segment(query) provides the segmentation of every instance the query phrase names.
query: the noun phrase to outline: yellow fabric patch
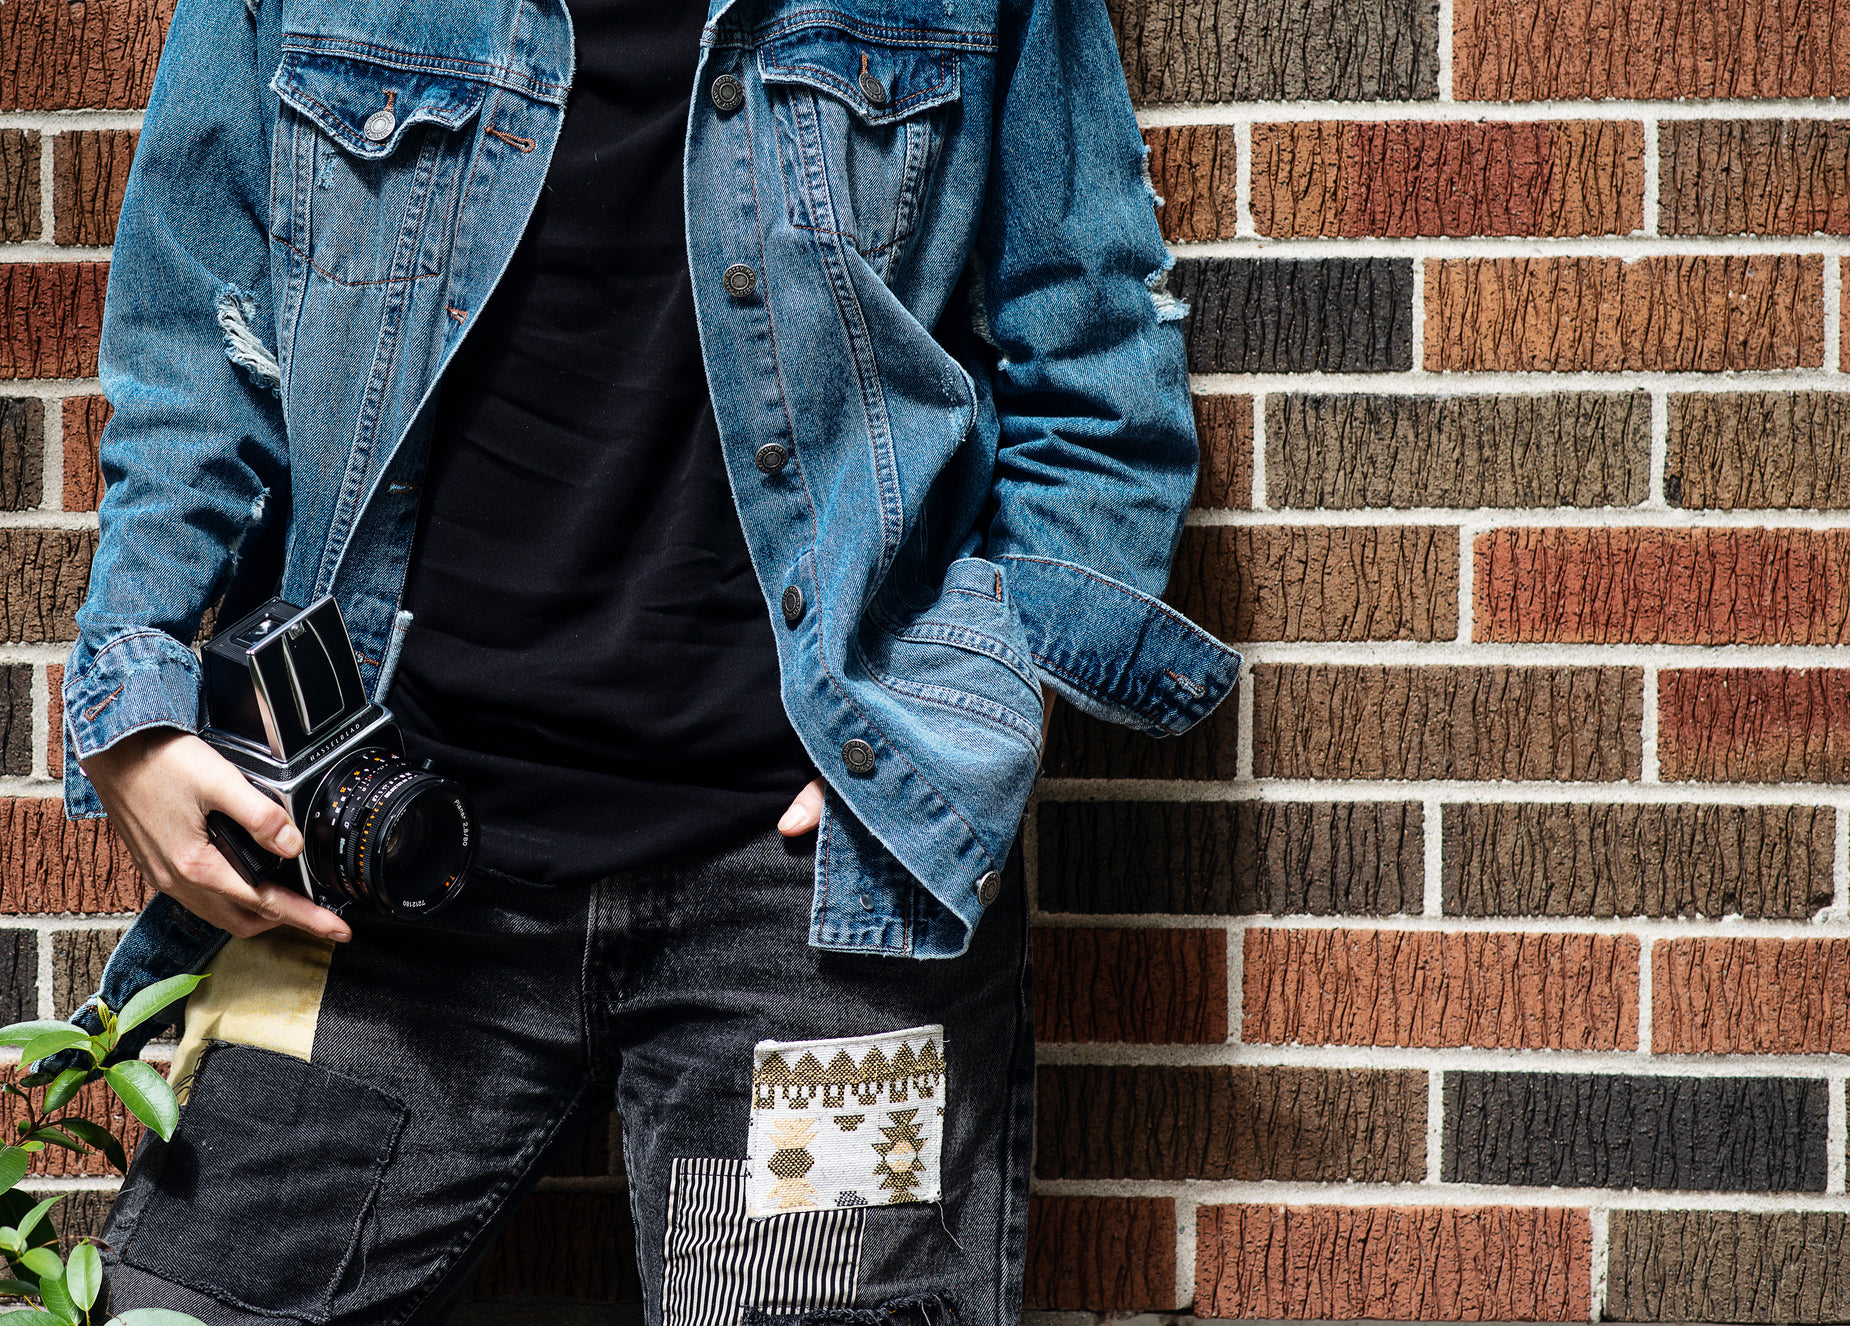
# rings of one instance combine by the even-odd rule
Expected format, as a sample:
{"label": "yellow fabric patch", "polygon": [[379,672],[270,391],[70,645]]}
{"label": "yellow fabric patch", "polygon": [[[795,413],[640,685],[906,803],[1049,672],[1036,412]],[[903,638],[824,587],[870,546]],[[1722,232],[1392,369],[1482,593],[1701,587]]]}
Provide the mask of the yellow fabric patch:
{"label": "yellow fabric patch", "polygon": [[231,938],[208,965],[208,978],[199,985],[188,1001],[183,1037],[176,1053],[171,1077],[181,1101],[185,1099],[191,1076],[208,1041],[219,1040],[268,1049],[309,1061],[334,943],[288,926],[280,926],[250,938]]}

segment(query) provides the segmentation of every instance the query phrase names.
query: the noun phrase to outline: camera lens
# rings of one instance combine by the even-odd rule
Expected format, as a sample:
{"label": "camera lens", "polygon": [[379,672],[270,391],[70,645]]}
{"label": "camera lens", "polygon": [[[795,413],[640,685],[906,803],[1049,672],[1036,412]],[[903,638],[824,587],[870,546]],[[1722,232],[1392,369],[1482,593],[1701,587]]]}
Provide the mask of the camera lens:
{"label": "camera lens", "polygon": [[334,891],[401,916],[424,916],[449,902],[459,890],[473,855],[475,828],[467,795],[456,781],[413,766],[391,750],[376,747],[357,751],[335,768],[322,783],[309,816],[307,837],[310,870]]}

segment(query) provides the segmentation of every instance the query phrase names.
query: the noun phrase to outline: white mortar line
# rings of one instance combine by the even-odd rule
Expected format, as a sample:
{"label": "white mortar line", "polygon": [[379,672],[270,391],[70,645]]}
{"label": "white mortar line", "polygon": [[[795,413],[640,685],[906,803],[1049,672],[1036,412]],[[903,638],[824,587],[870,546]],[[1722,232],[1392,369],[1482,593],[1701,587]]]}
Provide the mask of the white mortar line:
{"label": "white mortar line", "polygon": [[1192,1305],[1194,1299],[1197,1249],[1197,1203],[1185,1195],[1174,1198],[1176,1249],[1176,1274],[1175,1303],[1184,1307]]}
{"label": "white mortar line", "polygon": [[1354,1070],[1550,1074],[1659,1078],[1741,1078],[1815,1081],[1850,1069],[1850,1058],[1826,1055],[1650,1055],[1632,1051],[1582,1051],[1491,1048],[1424,1048],[1336,1044],[1311,1046],[1256,1043],[1192,1045],[1043,1044],[1037,1048],[1037,1062],[1046,1066],[1130,1067],[1238,1067],[1346,1071]]}
{"label": "white mortar line", "polygon": [[1841,257],[1834,261],[1827,257],[1824,263],[1823,282],[1823,302],[1824,372],[1829,373],[1841,373],[1842,358],[1841,354],[1842,272],[1845,259]]}
{"label": "white mortar line", "polygon": [[103,1177],[80,1176],[66,1177],[35,1175],[29,1174],[19,1182],[22,1188],[28,1190],[39,1190],[48,1195],[52,1192],[114,1191],[120,1186],[120,1178],[115,1176]]}
{"label": "white mortar line", "polygon": [[1650,411],[1648,445],[1648,462],[1646,507],[1661,510],[1668,509],[1664,486],[1668,455],[1669,407],[1668,393],[1661,388],[1650,391]]}
{"label": "white mortar line", "polygon": [[[5,381],[4,390],[6,395],[15,397],[24,396],[52,400],[61,400],[67,396],[100,394],[101,390],[100,380],[95,378],[79,379],[52,378],[48,379],[13,379]],[[10,249],[0,247],[0,254],[11,253]]]}
{"label": "white mortar line", "polygon": [[1660,125],[1656,119],[1646,119],[1643,123],[1642,186],[1642,212],[1643,232],[1647,237],[1660,235]]}
{"label": "white mortar line", "polygon": [[[54,133],[40,130],[40,224],[39,243],[50,244],[55,241],[54,190],[55,166]],[[5,250],[9,255],[14,249],[10,244]]]}
{"label": "white mortar line", "polygon": [[1244,952],[1245,918],[1229,921],[1227,927],[1227,1015],[1229,1044],[1240,1044],[1243,1039],[1244,998]]}
{"label": "white mortar line", "polygon": [[1236,745],[1235,778],[1249,782],[1254,779],[1255,699],[1251,670],[1249,665],[1242,668],[1242,675],[1237,685],[1234,701],[1236,705]]}
{"label": "white mortar line", "polygon": [[30,509],[21,511],[6,513],[6,519],[0,522],[0,527],[79,530],[97,528],[97,514],[93,512],[66,512],[59,510]]}
{"label": "white mortar line", "polygon": [[45,780],[38,780],[23,776],[0,777],[0,796],[9,797],[55,799],[61,795],[61,788],[58,784]]}
{"label": "white mortar line", "polygon": [[1607,1292],[1609,1253],[1609,1208],[1595,1204],[1589,1211],[1591,1254],[1590,1277],[1590,1322],[1597,1323],[1602,1322]]}
{"label": "white mortar line", "polygon": [[1427,1114],[1425,1135],[1426,1157],[1426,1172],[1423,1182],[1428,1187],[1443,1186],[1444,1096],[1444,1071],[1432,1071],[1427,1073]]}
{"label": "white mortar line", "polygon": [[1843,667],[1850,663],[1850,647],[1837,645],[1624,645],[1537,643],[1529,644],[1440,640],[1427,642],[1405,641],[1239,641],[1239,651],[1250,666],[1281,664],[1481,667],[1485,666],[1554,667],[1766,668],[1792,670]]}
{"label": "white mortar line", "polygon": [[107,246],[69,246],[57,245],[48,238],[40,241],[26,241],[11,243],[0,248],[0,260],[11,263],[104,262],[109,260],[112,250]]}
{"label": "white mortar line", "polygon": [[[1840,99],[1714,99],[1696,100],[1545,100],[1521,102],[1377,101],[1263,101],[1172,104],[1137,108],[1137,122],[1145,128],[1254,122],[1346,121],[1350,122],[1441,121],[1634,120],[1645,118],[1669,120],[1719,120],[1793,118],[1830,120],[1850,118],[1850,106]],[[0,117],[0,127],[32,119],[31,114]]]}
{"label": "white mortar line", "polygon": [[1252,395],[1253,435],[1251,441],[1252,467],[1252,489],[1250,499],[1252,508],[1257,511],[1270,510],[1269,496],[1267,490],[1267,440],[1265,411],[1268,394],[1262,391]]}
{"label": "white mortar line", "polygon": [[1453,36],[1454,14],[1453,0],[1438,0],[1436,17],[1437,27],[1437,102],[1441,105],[1449,105],[1453,100]]}
{"label": "white mortar line", "polygon": [[60,111],[15,110],[0,113],[0,129],[21,128],[50,133],[84,129],[139,129],[143,122],[143,112],[96,110]]}
{"label": "white mortar line", "polygon": [[[1188,1197],[1202,1205],[1245,1204],[1280,1206],[1345,1206],[1388,1207],[1432,1205],[1434,1194],[1424,1183],[1372,1184],[1355,1182],[1147,1180],[1038,1180],[1031,1187],[1037,1195],[1057,1196]],[[1608,1208],[1620,1202],[1625,1210],[1671,1211],[1676,1210],[1850,1212],[1850,1196],[1835,1194],[1537,1187],[1519,1185],[1445,1184],[1445,1207],[1480,1207]]]}
{"label": "white mortar line", "polygon": [[1253,239],[1257,234],[1251,207],[1252,191],[1252,139],[1250,122],[1242,120],[1234,124],[1236,187],[1235,209],[1236,237]]}
{"label": "white mortar line", "polygon": [[54,996],[52,971],[54,960],[54,931],[48,927],[41,927],[37,929],[36,940],[37,968],[35,985],[36,1017],[51,1018],[62,1016],[54,1006]]}
{"label": "white mortar line", "polygon": [[1659,669],[1647,666],[1643,671],[1643,686],[1640,735],[1641,751],[1640,781],[1647,784],[1660,783],[1659,720]]}
{"label": "white mortar line", "polygon": [[1824,915],[1834,922],[1850,921],[1850,804],[1841,804],[1836,808],[1833,860],[1833,903]]}
{"label": "white mortar line", "polygon": [[67,642],[31,644],[16,643],[0,646],[0,664],[30,663],[39,665],[64,662],[70,647]]}
{"label": "white mortar line", "polygon": [[1428,375],[1424,364],[1426,319],[1425,308],[1425,275],[1427,264],[1421,256],[1413,257],[1410,281],[1410,376],[1418,379]]}
{"label": "white mortar line", "polygon": [[134,914],[8,914],[0,929],[29,929],[46,933],[67,930],[113,930],[125,932],[135,919]]}
{"label": "white mortar line", "polygon": [[36,779],[49,779],[48,765],[45,754],[49,735],[49,690],[48,677],[44,666],[34,665],[30,671],[31,738],[33,746],[30,756],[30,776]]}
{"label": "white mortar line", "polygon": [[1846,1166],[1845,1162],[1846,1130],[1845,1110],[1846,1106],[1845,1079],[1840,1073],[1827,1077],[1827,1120],[1826,1191],[1838,1195],[1846,1191]]}
{"label": "white mortar line", "polygon": [[[1652,965],[1655,936],[1648,934],[1639,934],[1639,946],[1637,996],[1638,1001],[1637,1030],[1638,1053],[1651,1056],[1653,1047],[1653,972]],[[1695,935],[1683,935],[1679,937],[1732,938],[1727,933],[1717,933],[1719,927],[1711,921],[1707,928]]]}
{"label": "white mortar line", "polygon": [[[1548,370],[1449,371],[1441,375],[1416,376],[1410,373],[1347,373],[1311,371],[1290,374],[1221,372],[1190,374],[1191,389],[1204,394],[1240,394],[1287,389],[1296,394],[1343,393],[1408,396],[1509,395],[1548,395],[1569,392],[1621,393],[1654,389],[1713,394],[1804,391],[1845,392],[1844,375],[1814,368],[1731,372]],[[68,381],[51,380],[45,394],[74,394]],[[12,394],[32,394],[14,389],[20,384],[7,384]]]}
{"label": "white mortar line", "polygon": [[[1222,781],[1061,778],[1042,780],[1042,802],[1146,801],[1159,802],[1416,802],[1433,795],[1449,801],[1607,805],[1624,803],[1639,805],[1850,806],[1850,787],[1802,784],[1605,783],[1485,780],[1422,780],[1384,781],[1275,778]],[[0,794],[6,794],[5,780],[0,780]]]}
{"label": "white mortar line", "polygon": [[[1208,258],[1257,258],[1310,261],[1375,258],[1421,259],[1520,258],[1553,259],[1575,258],[1624,259],[1748,256],[1801,256],[1850,253],[1850,236],[1805,236],[1749,235],[1656,237],[1643,235],[1537,236],[1295,237],[1251,237],[1174,243],[1171,247],[1178,260]],[[56,253],[91,252],[59,248]]]}
{"label": "white mortar line", "polygon": [[1422,914],[1428,918],[1438,918],[1444,916],[1443,897],[1442,847],[1442,803],[1436,798],[1428,798],[1422,804],[1423,838],[1423,887]]}
{"label": "white mortar line", "polygon": [[1767,509],[1739,510],[1592,506],[1541,508],[1362,508],[1291,507],[1258,512],[1232,508],[1199,508],[1188,511],[1186,525],[1205,527],[1235,525],[1368,526],[1446,524],[1468,519],[1473,536],[1501,527],[1546,526],[1676,529],[1850,530],[1850,509],[1828,510]]}
{"label": "white mortar line", "polygon": [[1042,912],[1034,921],[1042,929],[1239,930],[1248,935],[1264,931],[1374,933],[1403,936],[1421,933],[1449,935],[1478,934],[1518,937],[1529,935],[1634,938],[1640,941],[1640,963],[1646,959],[1645,946],[1657,940],[1741,940],[1799,942],[1826,940],[1836,943],[1850,942],[1850,933],[1844,925],[1808,920],[1746,918],[1735,914],[1720,918],[1651,917],[1483,916],[1392,914],[1384,916],[1272,913],[1241,916],[1197,914]]}
{"label": "white mortar line", "polygon": [[1461,646],[1471,645],[1474,626],[1475,598],[1475,540],[1479,534],[1487,532],[1487,527],[1477,523],[1465,523],[1457,529],[1458,553],[1457,585],[1458,619],[1455,643]]}

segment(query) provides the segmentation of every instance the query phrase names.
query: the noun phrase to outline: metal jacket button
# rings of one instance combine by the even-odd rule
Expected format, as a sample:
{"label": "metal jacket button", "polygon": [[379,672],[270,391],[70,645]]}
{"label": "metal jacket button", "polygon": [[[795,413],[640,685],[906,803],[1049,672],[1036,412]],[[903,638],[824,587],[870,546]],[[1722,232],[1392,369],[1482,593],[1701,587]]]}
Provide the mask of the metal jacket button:
{"label": "metal jacket button", "polygon": [[729,295],[736,299],[744,299],[752,296],[756,286],[756,272],[748,265],[740,263],[731,265],[725,269],[722,279],[724,287]]}
{"label": "metal jacket button", "polygon": [[766,474],[777,474],[786,464],[789,458],[789,452],[784,446],[774,443],[767,443],[759,448],[754,454],[754,463],[759,470]]}
{"label": "metal jacket button", "polygon": [[869,68],[868,57],[864,52],[861,57],[861,65],[857,80],[858,86],[862,94],[871,105],[877,108],[886,106],[888,99],[888,94],[885,87]]}
{"label": "metal jacket button", "polygon": [[877,761],[873,747],[867,742],[858,738],[850,740],[843,745],[841,752],[843,761],[849,772],[859,775],[869,774],[874,771]]}
{"label": "metal jacket button", "polygon": [[800,622],[804,614],[806,606],[805,598],[800,588],[793,584],[786,587],[781,597],[781,610],[787,625],[794,627]]}
{"label": "metal jacket button", "polygon": [[396,117],[389,109],[382,109],[370,115],[364,123],[364,135],[368,140],[376,143],[383,142],[391,136],[396,126]]}
{"label": "metal jacket button", "polygon": [[729,114],[737,110],[743,103],[744,98],[742,86],[738,78],[730,74],[722,74],[713,81],[710,87],[710,98],[715,108],[722,114]]}
{"label": "metal jacket button", "polygon": [[981,876],[976,884],[976,892],[979,903],[986,907],[994,903],[1001,892],[1001,877],[998,872],[990,871]]}

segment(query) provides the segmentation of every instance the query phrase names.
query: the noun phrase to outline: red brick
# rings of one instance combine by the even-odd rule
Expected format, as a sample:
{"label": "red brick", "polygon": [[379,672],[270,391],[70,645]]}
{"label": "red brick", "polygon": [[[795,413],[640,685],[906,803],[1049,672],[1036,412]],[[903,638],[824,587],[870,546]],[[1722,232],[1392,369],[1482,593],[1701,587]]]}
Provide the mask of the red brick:
{"label": "red brick", "polygon": [[[84,1086],[70,1105],[58,1114],[88,1119],[107,1127],[121,1141],[127,1154],[132,1158],[143,1134],[143,1126],[112,1094],[105,1083],[99,1080]],[[99,1151],[81,1155],[53,1145],[33,1157],[29,1173],[46,1177],[115,1176],[119,1173]],[[9,1140],[16,1136],[15,1125],[25,1118],[21,1097],[8,1095],[0,1099],[0,1129]]]}
{"label": "red brick", "polygon": [[1850,782],[1850,669],[1666,669],[1658,674],[1659,774],[1666,780],[1771,782]]}
{"label": "red brick", "polygon": [[1253,218],[1259,233],[1286,236],[1363,236],[1578,235],[1626,233],[1642,228],[1643,128],[1639,123],[1607,121],[1540,122],[1520,123],[1403,122],[1323,124],[1261,124],[1253,126]]}
{"label": "red brick", "polygon": [[1716,530],[1556,528],[1504,528],[1477,537],[1474,560],[1474,637],[1477,641],[1667,644],[1832,645],[1850,643],[1850,530]]}
{"label": "red brick", "polygon": [[1211,508],[1251,508],[1254,449],[1253,402],[1251,396],[1197,395],[1193,398],[1195,424],[1200,445],[1200,461],[1193,505]]}
{"label": "red brick", "polygon": [[1568,1050],[1630,1050],[1637,1044],[1639,942],[1633,936],[1533,933],[1447,933],[1390,929],[1291,929],[1263,927],[1245,933],[1243,981],[1243,1037],[1247,1042]]}
{"label": "red brick", "polygon": [[39,134],[35,131],[19,129],[0,129],[0,241],[15,242],[39,238],[41,219],[41,151]]}
{"label": "red brick", "polygon": [[1850,1054],[1850,939],[1780,939],[1693,937],[1661,940],[1653,946],[1652,1050],[1657,1053]]}
{"label": "red brick", "polygon": [[74,614],[87,592],[89,570],[97,539],[96,531],[23,528],[0,529],[0,640],[38,643],[75,638]]}
{"label": "red brick", "polygon": [[1043,1310],[1156,1311],[1179,1308],[1176,1278],[1176,1236],[1174,1202],[1167,1198],[1039,1196],[1029,1198],[1024,1307]]}
{"label": "red brick", "polygon": [[67,821],[60,801],[52,798],[0,798],[0,914],[124,913],[138,910],[153,894],[143,882],[124,845],[102,819]]}
{"label": "red brick", "polygon": [[124,109],[145,106],[168,24],[174,9],[174,0],[89,0],[75,5],[59,0],[11,0],[0,8],[0,110]]}
{"label": "red brick", "polygon": [[1453,95],[1460,100],[1850,97],[1850,6],[1842,0],[1457,0],[1454,12]]}
{"label": "red brick", "polygon": [[56,242],[71,245],[106,245],[112,243],[138,135],[130,130],[67,131],[54,138],[53,196]]}
{"label": "red brick", "polygon": [[[86,263],[0,263],[0,378],[94,377],[108,264]],[[0,5],[0,15],[11,7]]]}
{"label": "red brick", "polygon": [[1204,1206],[1197,1212],[1196,1315],[1204,1318],[1450,1321],[1586,1321],[1591,1315],[1591,1222],[1587,1211],[1575,1208],[1250,1206]]}
{"label": "red brick", "polygon": [[1157,215],[1166,239],[1175,242],[1209,241],[1234,237],[1236,226],[1236,133],[1232,126],[1187,126],[1148,129],[1143,132],[1150,149],[1148,164],[1153,188],[1163,200]]}
{"label": "red brick", "polygon": [[1664,122],[1660,129],[1660,230],[1666,234],[1850,234],[1850,123],[1812,120],[1690,120]]}
{"label": "red brick", "polygon": [[63,775],[63,756],[62,723],[63,719],[62,688],[64,669],[62,665],[53,664],[46,667],[47,702],[47,726],[46,761],[48,777],[58,781]]}
{"label": "red brick", "polygon": [[1137,929],[1039,928],[1033,934],[1037,1041],[1051,1042],[1224,1043],[1228,1035],[1226,932],[1216,928]]}
{"label": "red brick", "polygon": [[1674,255],[1634,260],[1590,257],[1427,260],[1425,366],[1432,371],[1747,371],[1820,366],[1823,357],[1822,258],[1816,255]]}
{"label": "red brick", "polygon": [[97,510],[105,489],[98,458],[98,450],[103,429],[112,411],[105,396],[90,395],[67,398],[62,405],[63,435],[63,487],[62,508],[67,511]]}

